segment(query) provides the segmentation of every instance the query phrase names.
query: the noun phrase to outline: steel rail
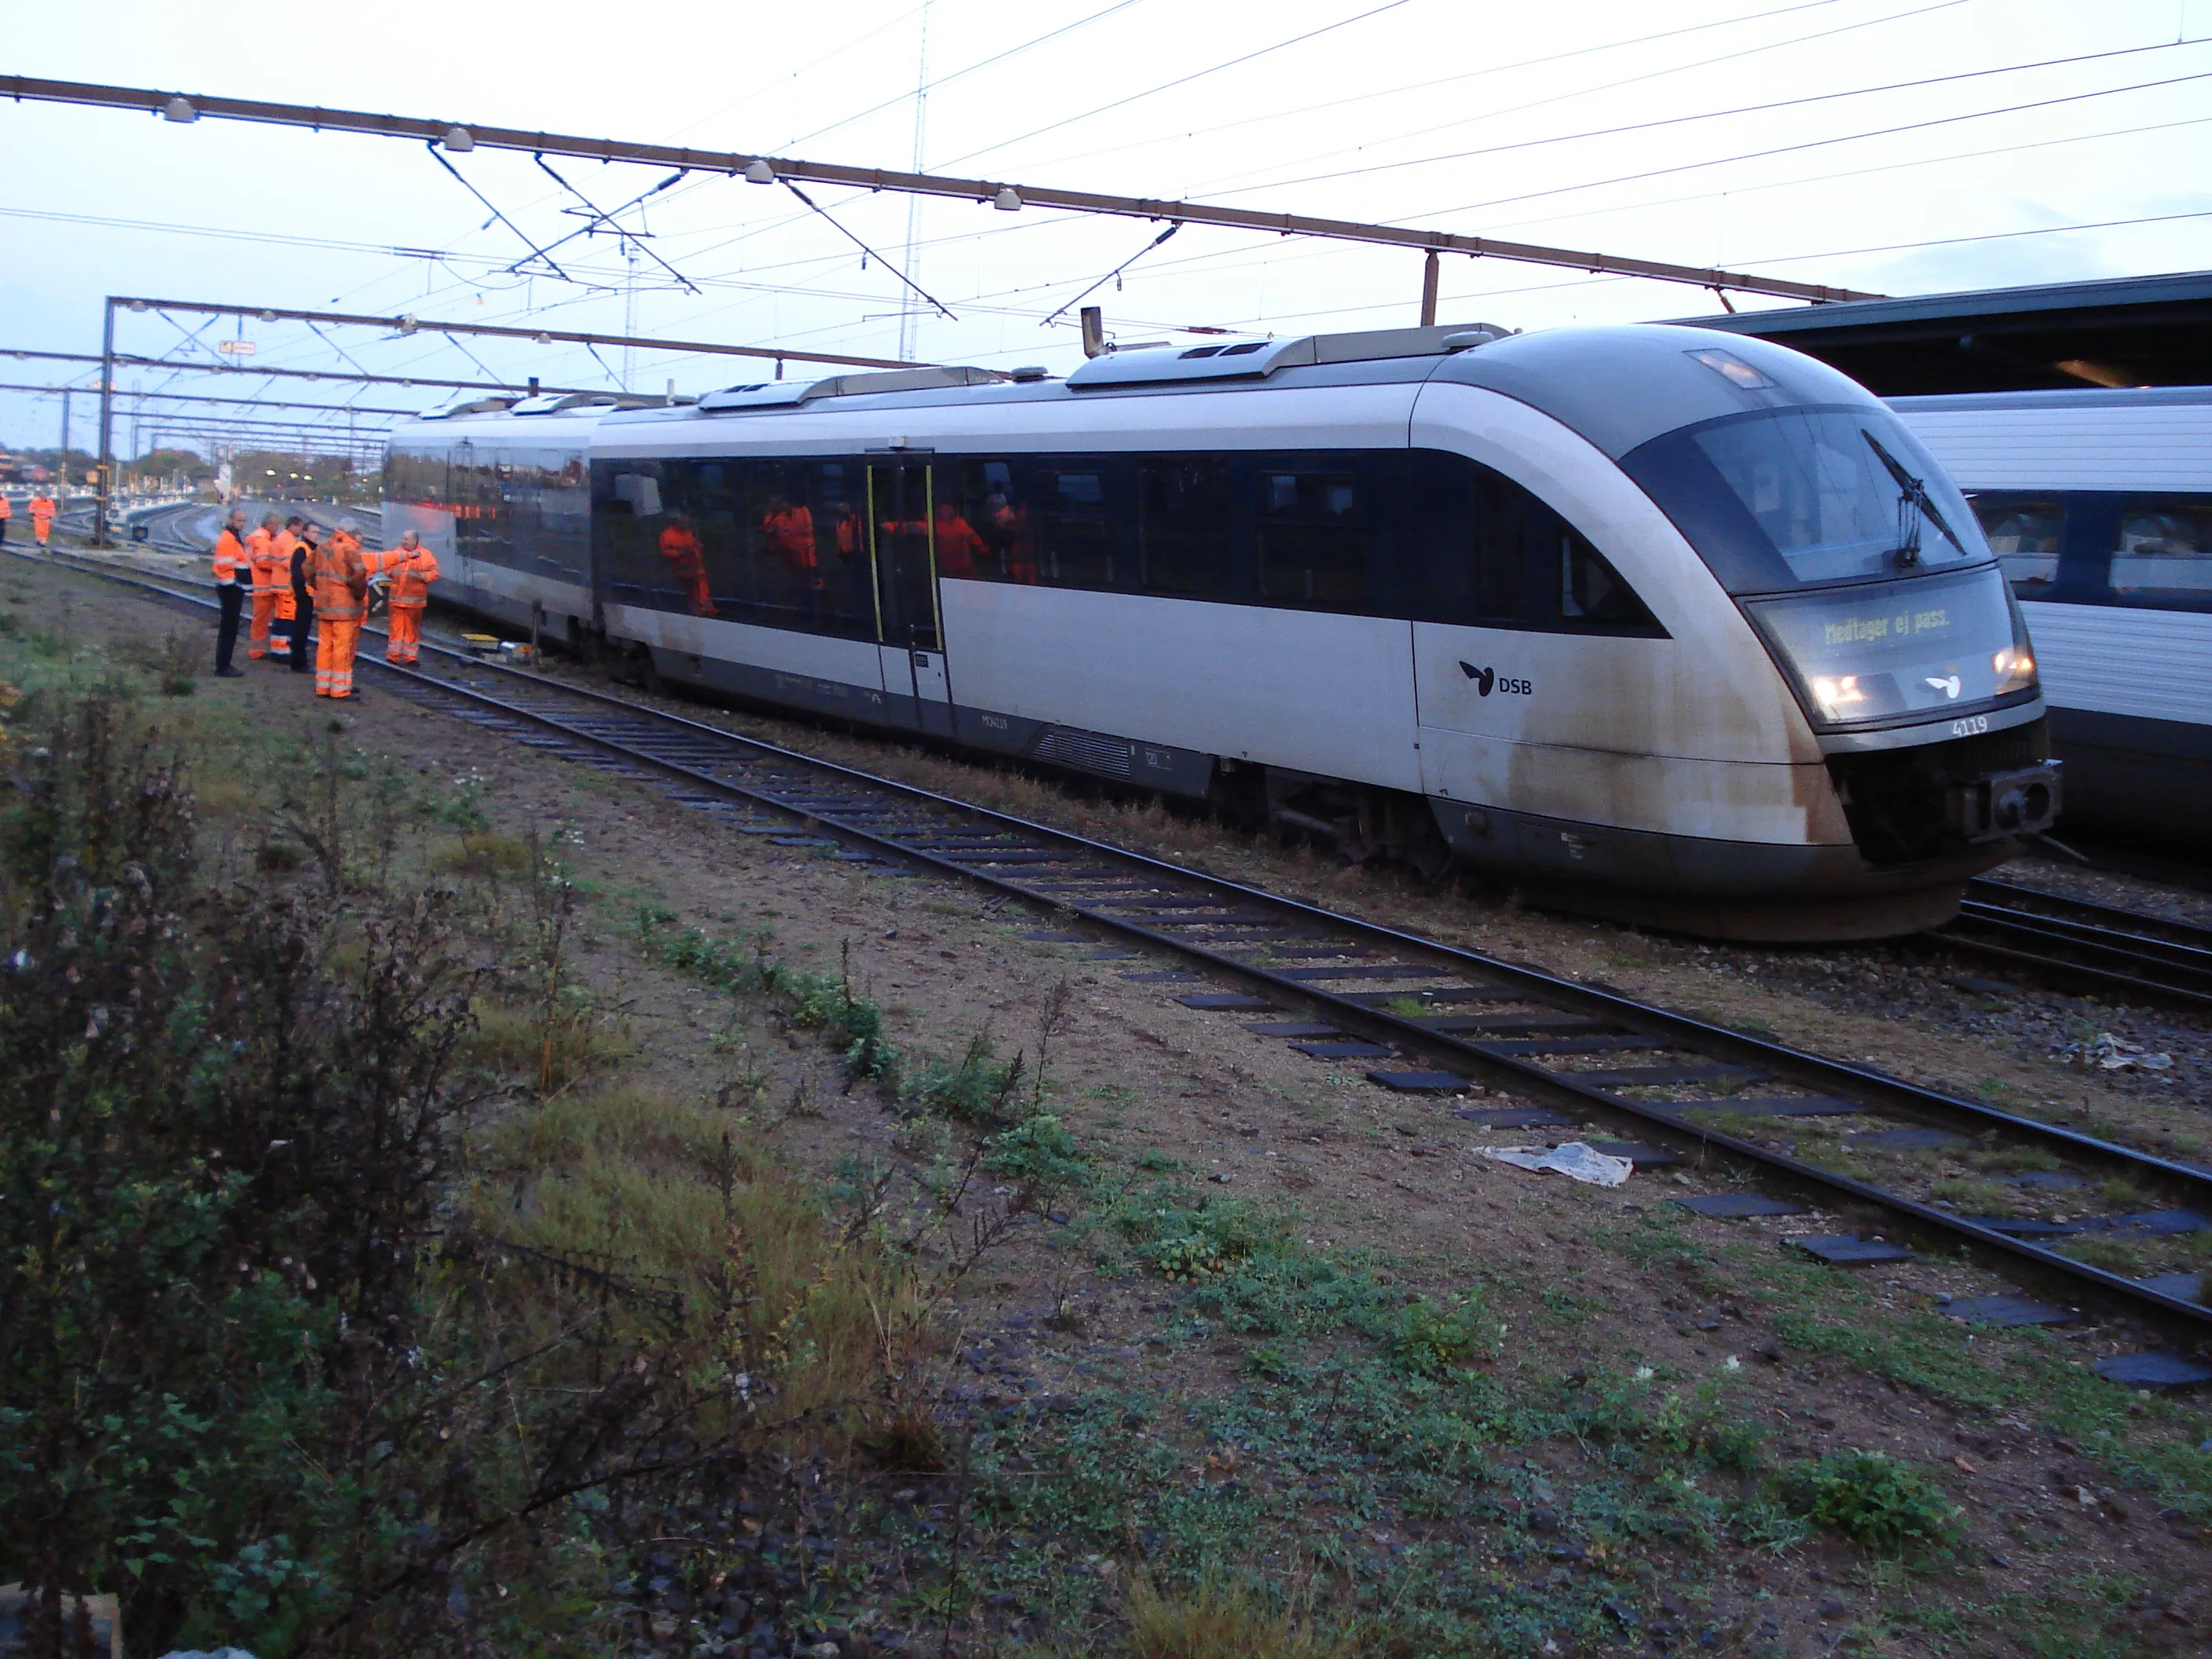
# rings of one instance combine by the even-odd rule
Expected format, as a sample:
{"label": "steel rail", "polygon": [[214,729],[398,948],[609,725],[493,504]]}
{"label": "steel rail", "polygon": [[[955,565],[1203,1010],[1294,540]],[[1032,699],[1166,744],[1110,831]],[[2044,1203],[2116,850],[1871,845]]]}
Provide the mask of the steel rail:
{"label": "steel rail", "polygon": [[459,151],[486,149],[629,162],[750,178],[765,185],[784,179],[842,185],[862,190],[985,202],[1055,208],[1083,213],[1199,224],[1321,240],[1445,252],[1817,302],[1887,297],[1860,290],[1447,232],[981,179],[807,161],[802,160],[538,132],[416,118],[13,76],[0,76],[0,98],[142,111],[183,122],[215,118],[410,139]]}
{"label": "steel rail", "polygon": [[1972,881],[1958,918],[1925,937],[1944,950],[1986,958],[2038,976],[2048,983],[2089,994],[2108,994],[2191,1012],[2212,1013],[2212,929],[1986,879]]}
{"label": "steel rail", "polygon": [[[359,665],[397,681],[411,701],[449,699],[499,721],[522,722],[635,769],[641,766],[692,788],[835,830],[844,841],[949,874],[1177,955],[1293,1003],[1321,1007],[1345,1029],[1383,1034],[1407,1048],[1447,1056],[1537,1096],[1744,1160],[1793,1188],[1883,1211],[1920,1231],[2006,1262],[2016,1277],[2091,1292],[2154,1327],[2199,1341],[2212,1335],[2212,1306],[2198,1305],[1916,1200],[1609,1091],[1381,1007],[1115,912],[1115,902],[1053,895],[986,867],[988,843],[966,843],[966,860],[884,830],[860,814],[733,780],[565,716],[436,676],[362,658]],[[1850,1091],[1850,1098],[1906,1118],[1999,1132],[2083,1163],[2130,1173],[2202,1203],[2212,1199],[2212,1173],[1743,1034],[1622,995],[1291,898],[611,696],[482,661],[426,641],[422,649],[544,698],[582,702],[634,723],[968,822],[1025,842],[999,846],[999,863],[1055,847],[1148,878],[1162,888],[1196,889],[1206,896],[1182,908],[1251,907],[1303,926],[1442,964],[1429,978],[1455,975],[1558,1009],[1601,1014],[1610,1023],[1667,1036],[1670,1046],[1707,1055],[1734,1056],[1786,1081]],[[173,601],[208,609],[209,599],[70,557],[67,566]],[[1727,1097],[1692,1103],[1726,1111]]]}

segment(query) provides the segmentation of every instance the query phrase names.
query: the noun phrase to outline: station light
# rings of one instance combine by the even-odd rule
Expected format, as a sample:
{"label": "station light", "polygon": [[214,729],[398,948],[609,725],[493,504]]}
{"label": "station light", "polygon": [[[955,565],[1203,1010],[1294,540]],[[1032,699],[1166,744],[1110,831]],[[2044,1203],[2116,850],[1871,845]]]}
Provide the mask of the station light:
{"label": "station light", "polygon": [[1024,204],[1018,192],[1011,185],[1000,187],[993,199],[993,205],[996,210],[1009,212],[1019,211]]}
{"label": "station light", "polygon": [[277,319],[276,313],[272,310],[264,309],[258,313],[258,319],[264,323],[275,323]]}
{"label": "station light", "polygon": [[128,308],[134,313],[145,313],[149,308],[146,301],[142,299],[133,299],[128,301]]}
{"label": "station light", "polygon": [[402,316],[398,322],[398,331],[404,336],[410,336],[417,331],[418,324],[415,316],[411,313]]}
{"label": "station light", "polygon": [[771,185],[776,182],[776,174],[771,164],[764,159],[756,158],[744,169],[744,176],[748,182],[757,185]]}
{"label": "station light", "polygon": [[465,127],[457,125],[448,128],[441,141],[444,149],[450,152],[463,153],[471,151],[476,147],[472,134]]}
{"label": "station light", "polygon": [[175,95],[167,100],[162,107],[161,112],[165,119],[173,123],[187,124],[195,122],[199,118],[198,111],[189,100],[181,95]]}

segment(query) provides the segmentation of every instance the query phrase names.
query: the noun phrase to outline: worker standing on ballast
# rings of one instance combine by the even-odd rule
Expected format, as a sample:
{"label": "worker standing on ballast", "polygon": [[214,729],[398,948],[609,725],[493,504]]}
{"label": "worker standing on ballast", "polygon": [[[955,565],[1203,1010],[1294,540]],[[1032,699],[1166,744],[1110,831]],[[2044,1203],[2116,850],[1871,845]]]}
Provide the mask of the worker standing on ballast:
{"label": "worker standing on ballast", "polygon": [[[316,696],[341,699],[352,696],[353,665],[360,628],[365,616],[368,574],[356,538],[348,531],[339,527],[317,548],[313,562],[313,599],[317,629]],[[313,526],[310,526],[308,539],[313,540]]]}
{"label": "worker standing on ballast", "polygon": [[292,578],[304,520],[295,515],[287,519],[273,537],[271,544],[278,593],[271,626],[271,651],[290,653],[295,667],[300,660],[299,652],[292,650],[295,626],[301,640],[307,631],[305,622],[295,623],[295,617],[304,614],[300,609],[300,588]]}
{"label": "worker standing on ballast", "polygon": [[289,520],[278,543],[289,543],[289,671],[303,674],[308,671],[307,645],[313,622],[313,589],[314,561],[319,551],[309,535],[312,527],[296,517]]}
{"label": "worker standing on ballast", "polygon": [[388,598],[386,660],[404,665],[414,665],[418,659],[422,626],[429,585],[440,579],[440,568],[431,550],[421,544],[417,532],[404,532],[396,548],[374,556],[386,581]]}
{"label": "worker standing on ballast", "polygon": [[243,672],[232,665],[250,573],[250,559],[243,538],[246,514],[242,509],[234,509],[216,538],[212,561],[219,601],[219,616],[216,673],[218,678],[243,678]]}
{"label": "worker standing on ballast", "polygon": [[55,501],[42,489],[34,495],[28,504],[36,542],[40,548],[46,548],[48,544],[52,520],[57,509]]}
{"label": "worker standing on ballast", "polygon": [[277,514],[267,514],[246,540],[251,579],[252,617],[248,635],[248,659],[258,659],[270,653],[271,625],[276,613],[280,594],[289,585],[289,568],[278,560],[275,535],[282,522]]}

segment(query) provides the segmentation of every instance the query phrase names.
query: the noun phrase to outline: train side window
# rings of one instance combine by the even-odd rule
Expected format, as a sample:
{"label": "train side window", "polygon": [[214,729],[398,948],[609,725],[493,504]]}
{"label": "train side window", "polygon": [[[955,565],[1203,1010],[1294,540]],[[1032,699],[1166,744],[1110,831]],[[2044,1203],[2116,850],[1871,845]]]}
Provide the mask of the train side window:
{"label": "train side window", "polygon": [[627,602],[672,609],[670,593],[654,539],[665,526],[663,492],[669,476],[681,464],[627,460],[596,462],[591,469],[591,535],[595,577],[611,597]]}
{"label": "train side window", "polygon": [[805,469],[805,501],[811,510],[817,565],[822,584],[816,621],[817,630],[846,639],[876,639],[873,577],[863,507],[867,496],[863,467],[856,462],[820,461]]}
{"label": "train side window", "polygon": [[1234,474],[1229,458],[1221,454],[1146,457],[1138,463],[1138,533],[1140,586],[1146,593],[1187,599],[1226,600],[1234,598],[1241,586],[1242,539],[1237,533]]}
{"label": "train side window", "polygon": [[1033,506],[1039,579],[1048,586],[1109,591],[1121,586],[1109,491],[1110,472],[1102,465],[1048,465],[1036,468]]}
{"label": "train side window", "polygon": [[2047,594],[2057,581],[2066,527],[2066,507],[2061,499],[1981,490],[1967,496],[1983,532],[2017,597],[2033,599]]}
{"label": "train side window", "polygon": [[1563,524],[1559,533],[1559,606],[1562,620],[1588,625],[1640,631],[1656,629],[1656,623],[1644,604],[1604,557],[1578,532]]}
{"label": "train side window", "polygon": [[1263,463],[1260,472],[1256,547],[1260,595],[1277,605],[1356,612],[1365,611],[1368,604],[1367,559],[1370,529],[1355,476],[1349,471],[1291,471]]}
{"label": "train side window", "polygon": [[2139,604],[2182,609],[2212,609],[2212,496],[2130,498],[2121,508],[2118,535],[2109,567],[2112,593]]}
{"label": "train side window", "polygon": [[1008,461],[974,459],[939,470],[937,488],[952,505],[951,522],[940,524],[939,574],[975,580],[1035,585],[1038,579],[1035,529],[1024,492],[1017,488],[1012,465]]}

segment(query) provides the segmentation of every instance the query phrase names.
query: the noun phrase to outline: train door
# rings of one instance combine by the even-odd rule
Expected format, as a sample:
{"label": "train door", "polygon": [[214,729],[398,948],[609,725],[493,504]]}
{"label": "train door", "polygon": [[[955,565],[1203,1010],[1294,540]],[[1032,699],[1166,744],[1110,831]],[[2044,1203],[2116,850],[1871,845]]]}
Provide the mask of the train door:
{"label": "train door", "polygon": [[895,701],[907,696],[909,722],[920,732],[945,738],[952,735],[951,695],[942,641],[935,556],[935,508],[931,468],[927,465],[889,464],[868,468],[868,520],[875,584],[878,625],[885,691]]}

